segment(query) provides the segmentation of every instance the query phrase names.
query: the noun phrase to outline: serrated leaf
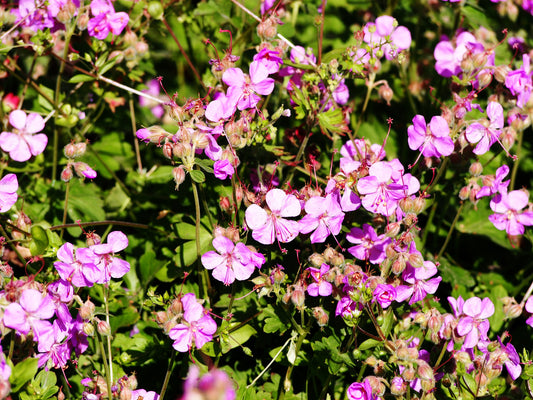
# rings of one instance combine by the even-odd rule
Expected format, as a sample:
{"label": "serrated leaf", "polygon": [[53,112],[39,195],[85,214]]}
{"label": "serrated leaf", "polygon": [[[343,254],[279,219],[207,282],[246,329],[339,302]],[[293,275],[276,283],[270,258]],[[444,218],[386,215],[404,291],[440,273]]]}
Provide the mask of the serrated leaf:
{"label": "serrated leaf", "polygon": [[143,285],[147,285],[153,278],[159,270],[163,266],[164,262],[156,259],[156,254],[153,250],[149,250],[142,255],[139,260],[139,267],[140,277]]}

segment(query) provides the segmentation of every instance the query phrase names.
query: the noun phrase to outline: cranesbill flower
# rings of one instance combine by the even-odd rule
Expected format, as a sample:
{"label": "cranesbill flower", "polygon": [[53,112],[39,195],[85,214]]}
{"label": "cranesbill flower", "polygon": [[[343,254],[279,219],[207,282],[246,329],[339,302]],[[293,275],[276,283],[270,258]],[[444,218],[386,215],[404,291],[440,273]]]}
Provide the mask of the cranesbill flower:
{"label": "cranesbill flower", "polygon": [[475,47],[478,43],[475,37],[470,33],[465,31],[458,35],[455,41],[455,45],[448,40],[443,40],[436,45],[434,52],[434,57],[436,61],[435,68],[438,74],[446,78],[462,73],[461,64],[464,56],[467,52]]}
{"label": "cranesbill flower", "polygon": [[369,381],[365,379],[363,383],[355,382],[350,385],[347,390],[347,396],[349,400],[374,400],[378,398],[372,394],[372,388],[370,385]]}
{"label": "cranesbill flower", "polygon": [[476,197],[478,199],[487,196],[493,195],[499,193],[507,192],[507,188],[509,185],[510,181],[508,180],[504,182],[503,180],[509,172],[509,168],[507,165],[503,165],[497,169],[495,175],[491,176],[483,176],[483,182],[484,186],[477,192]]}
{"label": "cranesbill flower", "polygon": [[51,323],[47,320],[55,314],[55,308],[53,302],[49,296],[43,296],[38,290],[32,289],[24,289],[21,295],[18,303],[10,303],[5,310],[3,318],[3,322],[5,326],[13,329],[22,334],[28,334],[32,328],[35,337],[39,342],[39,337],[45,335],[47,331],[51,329]]}
{"label": "cranesbill flower", "polygon": [[531,95],[533,85],[532,82],[532,73],[530,65],[530,59],[529,55],[525,54],[523,56],[523,64],[518,70],[512,71],[505,77],[505,85],[517,99],[517,106],[523,108],[528,101]]}
{"label": "cranesbill flower", "polygon": [[472,297],[464,302],[462,309],[463,315],[458,322],[456,330],[459,336],[465,337],[463,347],[467,349],[475,347],[480,340],[488,340],[487,334],[490,327],[488,318],[493,315],[495,310],[494,305],[491,300],[487,297],[482,300],[477,297]]}
{"label": "cranesbill flower", "polygon": [[300,233],[306,234],[313,231],[310,237],[311,243],[321,243],[325,241],[330,234],[335,235],[339,234],[345,214],[342,211],[338,201],[337,195],[329,194],[325,197],[316,196],[310,198],[306,203],[304,207],[307,214],[299,221],[300,229]]}
{"label": "cranesbill flower", "polygon": [[[531,314],[533,314],[533,296],[530,296],[527,300],[525,304],[525,310]],[[531,315],[526,321],[526,323],[532,327],[533,327],[533,315]]]}
{"label": "cranesbill flower", "polygon": [[529,226],[533,225],[533,212],[529,211],[520,211],[528,205],[529,193],[521,190],[515,190],[508,193],[505,192],[498,194],[491,200],[490,205],[491,209],[496,213],[489,216],[489,219],[498,230],[505,230],[508,235],[522,235],[524,232],[524,225]]}
{"label": "cranesbill flower", "polygon": [[490,123],[488,120],[485,124],[479,123],[474,123],[468,126],[465,133],[466,139],[471,143],[477,143],[477,145],[473,151],[474,154],[481,155],[486,153],[490,148],[494,142],[496,142],[501,134],[501,130],[504,124],[503,109],[502,105],[496,102],[490,102],[487,108],[487,115],[490,119]]}
{"label": "cranesbill flower", "polygon": [[41,154],[45,149],[48,140],[46,135],[41,133],[45,126],[44,120],[39,114],[33,113],[27,115],[23,110],[13,110],[9,116],[9,122],[15,129],[11,132],[2,132],[0,135],[0,146],[4,152],[8,152],[11,158],[16,161],[23,162],[28,160],[33,156]]}
{"label": "cranesbill flower", "polygon": [[283,243],[292,241],[299,233],[299,225],[297,221],[288,220],[284,217],[293,217],[298,216],[301,212],[301,205],[297,198],[293,195],[286,194],[283,190],[275,188],[270,190],[265,197],[268,211],[255,204],[250,205],[245,212],[246,223],[252,231],[252,237],[257,241],[263,244],[272,244],[276,240]]}
{"label": "cranesbill flower", "polygon": [[433,262],[424,260],[423,267],[415,268],[408,264],[402,275],[403,280],[411,286],[401,285],[396,288],[397,295],[395,301],[402,302],[410,298],[409,305],[411,305],[425,298],[428,293],[433,294],[435,293],[442,279],[441,277],[437,277],[429,279],[437,273],[437,268]]}
{"label": "cranesbill flower", "polygon": [[203,399],[206,394],[212,395],[213,400],[235,400],[236,398],[234,383],[224,371],[214,368],[202,376],[200,376],[200,370],[196,365],[192,365],[190,369],[184,384],[184,392],[183,397],[179,400],[196,400]]}
{"label": "cranesbill flower", "polygon": [[360,260],[367,260],[374,264],[380,264],[385,258],[385,247],[391,242],[390,238],[383,235],[378,236],[373,227],[367,224],[363,224],[363,229],[355,227],[351,229],[350,233],[347,234],[346,238],[348,241],[358,245],[348,248],[348,251],[356,258]]}
{"label": "cranesbill flower", "polygon": [[250,73],[247,77],[240,68],[228,68],[224,73],[222,77],[223,82],[228,85],[227,96],[232,102],[237,104],[237,109],[242,110],[255,107],[260,100],[259,95],[269,95],[274,90],[274,79],[268,78],[269,72],[266,66],[261,61],[253,61],[250,65]]}
{"label": "cranesbill flower", "polygon": [[375,21],[375,23],[367,23],[364,28],[364,41],[372,46],[376,49],[380,49],[388,60],[391,60],[397,57],[398,53],[403,50],[407,50],[411,44],[411,35],[408,29],[403,26],[397,26],[397,21],[391,16],[380,16]]}
{"label": "cranesbill flower", "polygon": [[12,206],[16,203],[18,196],[16,192],[18,189],[18,183],[17,178],[15,174],[6,174],[0,181],[0,212],[6,212],[10,210]]}
{"label": "cranesbill flower", "polygon": [[114,256],[114,254],[124,250],[128,245],[128,239],[126,235],[119,231],[114,231],[109,233],[106,244],[97,244],[90,246],[90,250],[97,256],[99,257],[99,262],[98,267],[104,272],[98,282],[99,283],[106,283],[112,278],[122,278],[130,269],[130,263]]}
{"label": "cranesbill flower", "polygon": [[105,39],[111,31],[115,35],[119,35],[127,25],[129,21],[129,15],[124,12],[120,12],[116,13],[112,4],[109,0],[92,0],[90,5],[93,16],[88,22],[87,27],[89,35],[101,40]]}
{"label": "cranesbill flower", "polygon": [[247,246],[240,242],[235,245],[231,240],[224,236],[219,236],[213,239],[213,245],[217,251],[210,251],[201,256],[201,261],[205,268],[213,271],[213,277],[227,285],[233,283],[235,279],[242,281],[248,279],[252,274],[255,268],[260,268],[265,261],[264,255],[258,253],[252,252]]}
{"label": "cranesbill flower", "polygon": [[54,266],[62,279],[69,282],[76,287],[91,287],[95,282],[103,281],[105,277],[102,269],[97,266],[100,260],[98,256],[93,253],[89,248],[80,248],[76,249],[72,244],[67,242],[58,249],[57,256],[60,261],[55,262]]}
{"label": "cranesbill flower", "polygon": [[395,300],[397,295],[396,290],[392,285],[386,284],[378,284],[374,290],[373,295],[374,300],[380,304],[383,309],[387,308]]}
{"label": "cranesbill flower", "polygon": [[136,389],[131,392],[131,400],[140,400],[138,399],[147,400],[158,400],[160,395],[153,391],[147,391],[144,389]]}
{"label": "cranesbill flower", "polygon": [[408,127],[408,141],[409,147],[413,150],[419,150],[424,157],[437,157],[450,155],[454,149],[454,145],[453,141],[449,135],[449,128],[448,124],[444,118],[440,116],[433,116],[428,126],[423,115],[416,115],[413,119],[413,125]]}
{"label": "cranesbill flower", "polygon": [[224,180],[232,176],[235,172],[235,170],[231,163],[226,159],[224,160],[219,160],[215,161],[213,168],[215,177],[221,180]]}
{"label": "cranesbill flower", "polygon": [[280,53],[277,51],[268,49],[266,46],[262,50],[253,57],[253,61],[258,61],[262,63],[267,69],[269,74],[273,74],[278,72],[280,68],[281,64],[283,64],[283,60],[280,56]]}
{"label": "cranesbill flower", "polygon": [[315,268],[311,267],[307,269],[312,278],[314,282],[307,287],[307,291],[309,295],[314,297],[321,296],[327,296],[331,295],[332,291],[332,285],[325,280],[325,276],[331,267],[327,264],[323,263],[320,269]]}
{"label": "cranesbill flower", "polygon": [[212,340],[213,335],[217,329],[216,323],[211,316],[209,316],[202,306],[197,300],[193,293],[187,293],[180,299],[183,307],[183,317],[182,322],[173,327],[169,332],[169,337],[174,340],[173,347],[180,352],[188,352],[193,346],[199,349],[206,343]]}

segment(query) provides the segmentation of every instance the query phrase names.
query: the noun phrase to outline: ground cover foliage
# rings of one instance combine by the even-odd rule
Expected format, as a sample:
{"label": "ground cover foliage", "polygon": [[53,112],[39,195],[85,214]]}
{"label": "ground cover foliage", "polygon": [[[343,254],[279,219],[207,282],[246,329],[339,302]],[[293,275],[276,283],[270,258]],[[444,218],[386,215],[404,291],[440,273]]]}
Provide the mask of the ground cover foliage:
{"label": "ground cover foliage", "polygon": [[0,397],[16,399],[362,399],[523,399],[532,397],[531,343],[533,332],[533,264],[531,257],[533,206],[529,201],[533,164],[531,156],[532,73],[530,66],[532,6],[531,1],[349,1],[127,1],[21,0],[0,3],[0,96],[1,102],[0,261]]}

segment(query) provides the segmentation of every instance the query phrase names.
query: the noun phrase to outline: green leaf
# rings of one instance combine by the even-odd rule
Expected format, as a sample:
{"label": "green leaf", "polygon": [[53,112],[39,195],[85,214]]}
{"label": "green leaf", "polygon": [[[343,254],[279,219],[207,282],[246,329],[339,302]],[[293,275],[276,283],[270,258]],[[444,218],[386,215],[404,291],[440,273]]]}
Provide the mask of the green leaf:
{"label": "green leaf", "polygon": [[140,317],[138,311],[135,307],[129,306],[121,309],[120,311],[120,315],[110,316],[110,323],[112,332],[116,332],[118,328],[125,327],[129,327],[134,325],[138,321]]}
{"label": "green leaf", "polygon": [[164,263],[163,261],[156,259],[156,254],[153,250],[149,250],[142,255],[139,260],[139,267],[140,277],[143,285],[147,285],[152,280],[156,273],[160,270]]}
{"label": "green leaf", "polygon": [[91,82],[90,81],[95,81],[95,78],[91,76],[83,74],[78,74],[69,79],[68,83]]}
{"label": "green leaf", "polygon": [[462,13],[468,25],[475,29],[477,29],[482,26],[486,27],[492,25],[488,21],[486,15],[484,11],[478,7],[466,4],[462,9]]}
{"label": "green leaf", "polygon": [[103,75],[108,71],[117,63],[118,59],[119,56],[117,55],[111,59],[102,67],[98,70],[99,75]]}
{"label": "green leaf", "polygon": [[100,139],[92,144],[91,147],[97,154],[89,151],[84,156],[87,163],[98,172],[98,174],[107,179],[114,179],[110,171],[115,172],[121,170],[130,169],[135,161],[135,155],[131,145],[126,139],[125,141],[123,135],[116,132],[103,131]]}
{"label": "green leaf", "polygon": [[172,172],[174,167],[164,165],[166,166],[160,166],[151,174],[147,176],[147,180],[152,183],[161,184],[167,183],[171,181],[173,179],[173,175]]}
{"label": "green leaf", "polygon": [[495,310],[494,314],[489,318],[490,325],[491,331],[495,332],[499,332],[503,325],[505,319],[505,315],[503,307],[503,303],[501,299],[508,296],[508,293],[502,285],[495,285],[491,290],[490,297],[494,304]]}
{"label": "green leaf", "polygon": [[382,344],[382,342],[374,339],[367,339],[359,345],[358,350],[362,351],[367,350],[373,348]]}
{"label": "green leaf", "polygon": [[27,358],[13,367],[11,375],[9,379],[11,386],[12,392],[18,392],[28,381],[34,377],[37,372],[38,368],[38,358]]}
{"label": "green leaf", "polygon": [[32,237],[30,244],[30,250],[32,255],[34,256],[38,255],[42,255],[48,246],[49,245],[49,241],[47,233],[42,227],[37,225],[33,225],[31,229],[31,233]]}
{"label": "green leaf", "polygon": [[202,171],[198,170],[193,170],[189,172],[192,180],[197,183],[203,183],[205,180],[205,175]]}
{"label": "green leaf", "polygon": [[469,210],[469,212],[463,213],[463,217],[457,225],[457,228],[460,232],[477,235],[482,235],[488,238],[495,243],[507,249],[512,249],[512,246],[507,236],[505,231],[497,230],[487,217],[493,213],[488,206],[484,206],[480,205],[477,210]]}
{"label": "green leaf", "polygon": [[221,333],[220,337],[221,341],[222,352],[225,353],[229,352],[232,349],[240,346],[250,339],[249,338],[256,334],[258,332],[250,325],[245,325],[231,332],[231,328],[240,324],[238,323],[234,323],[229,326],[228,333]]}

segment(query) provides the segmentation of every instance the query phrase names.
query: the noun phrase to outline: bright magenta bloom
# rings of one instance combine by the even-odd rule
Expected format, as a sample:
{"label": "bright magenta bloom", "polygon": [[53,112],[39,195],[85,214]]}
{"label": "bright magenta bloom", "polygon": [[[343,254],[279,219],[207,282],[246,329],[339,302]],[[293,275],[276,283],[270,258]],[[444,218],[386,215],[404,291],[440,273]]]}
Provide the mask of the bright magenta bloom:
{"label": "bright magenta bloom", "polygon": [[17,200],[18,196],[16,192],[18,189],[18,183],[17,178],[15,174],[8,174],[0,180],[0,212],[6,212],[10,210]]}
{"label": "bright magenta bloom", "polygon": [[315,268],[311,267],[307,269],[314,281],[308,286],[307,291],[309,295],[314,297],[321,296],[327,296],[331,295],[332,291],[332,285],[324,279],[324,275],[329,271],[330,267],[328,264],[323,263],[320,269]]}
{"label": "bright magenta bloom", "polygon": [[522,235],[524,232],[524,225],[530,226],[533,225],[533,212],[529,211],[520,211],[528,205],[529,194],[521,190],[515,190],[508,193],[504,192],[495,196],[491,201],[490,204],[491,209],[496,213],[489,216],[489,220],[493,223],[496,228],[500,230],[506,230],[508,235]]}
{"label": "bright magenta bloom", "polygon": [[338,201],[338,196],[329,193],[325,198],[318,196],[312,197],[305,203],[305,210],[307,214],[299,222],[300,228],[300,232],[305,234],[313,231],[310,237],[311,243],[321,243],[325,241],[330,234],[335,235],[339,234],[342,227],[342,223],[345,214],[342,211]]}
{"label": "bright magenta bloom", "polygon": [[217,251],[210,251],[201,256],[202,263],[206,269],[213,270],[213,277],[227,285],[233,283],[236,279],[241,281],[249,278],[252,274],[256,267],[260,268],[265,261],[263,254],[252,252],[247,246],[240,242],[235,245],[231,240],[224,236],[218,236],[212,241],[213,245]]}
{"label": "bright magenta bloom", "polygon": [[386,58],[389,60],[396,58],[399,52],[407,49],[410,47],[412,39],[409,30],[403,26],[397,26],[396,20],[391,16],[380,16],[375,21],[375,23],[367,23],[364,28],[364,41],[376,49],[381,49]]}
{"label": "bright magenta bloom", "polygon": [[425,298],[428,293],[433,294],[435,293],[442,279],[441,277],[437,277],[429,279],[437,273],[437,268],[433,262],[425,260],[423,266],[419,268],[415,268],[408,264],[402,275],[404,281],[412,286],[399,285],[396,289],[397,294],[396,301],[402,302],[410,298],[409,305],[411,305]]}
{"label": "bright magenta bloom", "polygon": [[350,400],[374,400],[378,398],[372,394],[372,389],[368,380],[364,380],[363,383],[353,382],[349,387],[347,391],[347,398]]}
{"label": "bright magenta bloom", "polygon": [[301,205],[297,198],[293,195],[289,195],[280,189],[272,189],[265,196],[267,205],[270,210],[266,210],[255,204],[250,205],[247,209],[245,214],[246,218],[246,223],[252,231],[252,237],[257,241],[263,244],[272,244],[276,240],[283,243],[292,241],[299,234],[299,226],[298,222],[285,219],[284,217],[295,217],[301,214]]}
{"label": "bright magenta bloom", "polygon": [[253,61],[250,65],[250,73],[247,77],[240,68],[230,68],[225,71],[222,78],[223,82],[228,85],[227,96],[231,103],[237,105],[238,110],[243,110],[255,107],[261,98],[257,95],[269,95],[274,90],[274,79],[268,78],[269,72],[266,66],[261,61]]}
{"label": "bright magenta bloom", "polygon": [[482,300],[477,297],[472,297],[464,302],[462,309],[463,315],[458,322],[456,330],[459,336],[465,336],[463,347],[469,349],[475,347],[480,340],[488,340],[487,334],[490,327],[488,318],[493,315],[495,310],[494,305],[491,300],[487,297]]}
{"label": "bright magenta bloom", "polygon": [[99,259],[99,263],[98,266],[103,272],[101,279],[99,279],[97,283],[104,283],[109,282],[111,278],[122,278],[130,269],[130,263],[114,256],[114,254],[124,250],[128,245],[128,239],[126,235],[119,231],[113,231],[108,235],[106,244],[96,244],[89,247]]}
{"label": "bright magenta bloom", "polygon": [[88,22],[87,28],[90,36],[92,36],[100,40],[105,39],[111,31],[115,35],[119,35],[127,25],[129,21],[129,15],[124,12],[120,12],[116,13],[111,2],[107,0],[91,0],[91,10],[93,17]]}
{"label": "bright magenta bloom", "polygon": [[449,128],[448,124],[444,118],[440,116],[433,116],[428,126],[422,115],[416,115],[413,119],[413,125],[408,127],[408,141],[409,147],[413,150],[420,150],[421,154],[426,157],[437,157],[450,155],[454,149],[454,145],[453,141],[449,135]]}
{"label": "bright magenta bloom", "polygon": [[54,266],[63,280],[70,282],[76,287],[91,287],[96,282],[104,280],[103,270],[98,267],[99,259],[89,248],[80,248],[76,249],[72,244],[67,242],[58,249],[57,256],[60,261],[55,262]]}
{"label": "bright magenta bloom", "polygon": [[503,109],[502,105],[496,102],[490,102],[487,108],[487,115],[490,119],[490,123],[486,124],[478,123],[474,123],[467,127],[465,134],[466,139],[471,143],[477,143],[477,145],[473,151],[474,154],[480,155],[485,154],[498,139],[501,134],[501,130],[504,124]]}
{"label": "bright magenta bloom", "polygon": [[216,323],[207,313],[198,301],[193,293],[187,293],[181,299],[184,312],[182,322],[171,329],[169,333],[169,337],[174,340],[173,346],[177,351],[184,352],[188,352],[194,346],[199,349],[206,343],[212,340],[213,335],[217,329]]}
{"label": "bright magenta bloom", "polygon": [[11,158],[16,161],[23,162],[28,160],[32,157],[42,153],[46,147],[48,139],[46,135],[41,133],[45,126],[44,120],[39,114],[33,113],[27,115],[23,110],[13,110],[9,116],[9,122],[15,128],[13,132],[2,132],[0,135],[0,146],[4,152],[8,152]]}

